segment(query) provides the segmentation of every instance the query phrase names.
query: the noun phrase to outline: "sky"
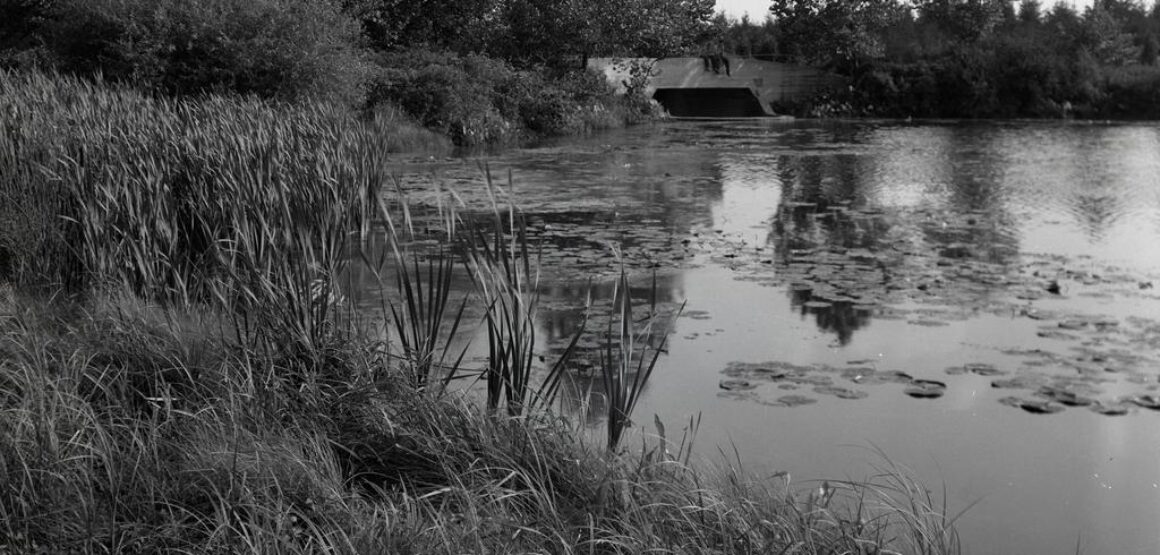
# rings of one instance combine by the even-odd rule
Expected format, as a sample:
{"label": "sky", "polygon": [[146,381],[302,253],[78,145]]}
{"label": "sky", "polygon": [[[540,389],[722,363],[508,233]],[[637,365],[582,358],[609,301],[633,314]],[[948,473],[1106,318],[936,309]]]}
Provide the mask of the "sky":
{"label": "sky", "polygon": [[[770,0],[717,0],[716,3],[718,11],[724,11],[729,17],[738,18],[747,13],[752,21],[757,22],[763,21],[771,3]],[[1062,0],[1068,3],[1079,9],[1085,8],[1091,4],[1092,0]],[[1042,0],[1043,6],[1054,5],[1053,0]]]}

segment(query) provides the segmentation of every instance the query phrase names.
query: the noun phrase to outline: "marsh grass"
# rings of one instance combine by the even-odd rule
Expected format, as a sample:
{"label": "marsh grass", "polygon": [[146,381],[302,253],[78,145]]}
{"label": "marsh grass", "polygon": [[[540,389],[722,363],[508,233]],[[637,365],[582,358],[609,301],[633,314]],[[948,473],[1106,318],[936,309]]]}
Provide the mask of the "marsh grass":
{"label": "marsh grass", "polygon": [[402,349],[401,360],[404,372],[413,388],[423,389],[434,383],[441,393],[455,377],[469,346],[464,345],[456,356],[451,347],[463,323],[469,297],[463,294],[457,305],[452,304],[454,274],[459,257],[452,247],[455,241],[458,218],[454,204],[438,203],[434,218],[440,224],[435,248],[420,248],[425,240],[416,232],[411,213],[411,205],[401,185],[394,181],[399,201],[397,215],[379,195],[376,201],[386,245],[378,250],[366,242],[358,254],[377,282],[379,290],[384,292],[386,279],[384,275],[388,270],[394,274],[395,296],[383,295],[383,317],[391,322],[396,340]]}
{"label": "marsh grass", "polygon": [[[537,385],[532,385],[537,368],[536,314],[540,298],[538,253],[533,257],[527,232],[528,226],[521,212],[510,202],[504,211],[498,197],[504,192],[493,180],[488,168],[483,168],[487,190],[493,207],[491,217],[475,222],[464,245],[471,276],[484,306],[488,346],[488,363],[483,375],[487,390],[487,406],[490,411],[497,411],[502,403],[510,417],[550,408],[560,390],[569,360],[585,330],[585,320]],[[509,173],[508,180],[510,193],[511,177]]]}
{"label": "marsh grass", "polygon": [[[618,447],[624,432],[631,424],[631,416],[650,377],[664,349],[670,330],[663,330],[656,334],[654,328],[659,320],[656,303],[656,280],[654,274],[648,310],[643,327],[636,329],[632,297],[627,274],[622,265],[613,295],[615,316],[608,319],[605,335],[605,348],[600,352],[599,363],[601,376],[607,401],[607,449],[614,452]],[[648,343],[658,334],[660,338],[655,346]],[[683,302],[675,314],[678,318],[684,307]],[[615,320],[616,333],[612,332]]]}
{"label": "marsh grass", "polygon": [[374,215],[371,199],[389,176],[388,155],[404,146],[395,141],[397,121],[354,118],[342,108],[323,104],[283,105],[242,98],[214,96],[193,101],[156,98],[122,87],[45,73],[6,73],[0,81],[0,113],[5,115],[0,143],[1,185],[8,200],[0,221],[7,269],[21,282],[48,281],[81,286],[105,281],[128,283],[142,296],[183,300],[203,298],[216,280],[238,277],[260,278],[282,263],[304,257],[321,266],[314,273],[325,274],[333,252],[352,234],[365,234]]}
{"label": "marsh grass", "polygon": [[[755,480],[739,469],[714,472],[691,463],[691,442],[646,438],[640,451],[589,445],[583,425],[549,410],[568,365],[558,361],[537,379],[535,349],[536,268],[525,224],[517,209],[499,210],[478,223],[443,218],[450,236],[475,238],[463,251],[485,309],[489,340],[488,401],[480,408],[470,392],[432,394],[437,361],[459,364],[446,339],[463,328],[435,326],[434,318],[462,318],[446,296],[451,263],[441,253],[427,260],[407,242],[408,214],[391,219],[381,203],[389,142],[374,129],[314,107],[280,107],[238,99],[159,100],[126,90],[42,74],[8,74],[0,84],[5,130],[0,140],[3,191],[28,209],[1,205],[5,279],[19,286],[0,288],[0,553],[156,553],[643,553],[956,553],[952,521],[930,495],[894,466],[882,481],[840,483],[803,496],[785,480]],[[411,277],[396,279],[395,325],[411,346],[402,364],[377,337],[348,316],[336,282],[351,253],[384,220],[396,244],[384,256]],[[664,344],[649,347],[650,323],[638,329],[622,273],[616,347],[608,356],[610,404],[624,427]],[[48,294],[64,287],[84,294]]]}

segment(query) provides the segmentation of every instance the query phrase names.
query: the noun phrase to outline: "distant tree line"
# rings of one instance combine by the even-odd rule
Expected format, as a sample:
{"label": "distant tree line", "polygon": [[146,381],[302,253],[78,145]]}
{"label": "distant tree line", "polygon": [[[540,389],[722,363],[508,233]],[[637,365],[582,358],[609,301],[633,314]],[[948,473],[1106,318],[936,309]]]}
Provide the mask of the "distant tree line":
{"label": "distant tree line", "polygon": [[1036,0],[854,0],[774,0],[765,22],[731,21],[719,15],[712,24],[727,48],[733,54],[822,66],[851,77],[851,89],[814,104],[813,112],[896,117],[1059,117],[1160,118],[1160,0],[1149,6],[1134,0],[1099,0],[1081,12],[1062,2],[1047,7]]}

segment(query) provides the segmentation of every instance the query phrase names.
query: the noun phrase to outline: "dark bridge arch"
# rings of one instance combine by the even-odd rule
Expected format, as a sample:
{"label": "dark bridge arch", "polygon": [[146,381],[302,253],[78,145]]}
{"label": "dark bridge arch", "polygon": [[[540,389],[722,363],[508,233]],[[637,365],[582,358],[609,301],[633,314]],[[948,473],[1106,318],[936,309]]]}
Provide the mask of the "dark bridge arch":
{"label": "dark bridge arch", "polygon": [[751,89],[742,87],[732,88],[658,88],[653,96],[673,117],[705,117],[714,118],[759,117],[773,115],[763,107],[760,100]]}

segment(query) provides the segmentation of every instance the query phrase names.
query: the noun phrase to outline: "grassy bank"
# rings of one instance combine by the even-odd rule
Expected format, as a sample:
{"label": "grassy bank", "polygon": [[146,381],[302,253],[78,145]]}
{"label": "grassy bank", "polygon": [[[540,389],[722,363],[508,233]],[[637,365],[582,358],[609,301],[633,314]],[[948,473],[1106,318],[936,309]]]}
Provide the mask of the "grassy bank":
{"label": "grassy bank", "polygon": [[613,455],[586,443],[576,426],[547,415],[514,419],[490,415],[469,400],[410,389],[370,342],[351,340],[330,346],[326,363],[305,374],[272,357],[256,356],[221,336],[229,323],[205,311],[158,308],[125,295],[109,295],[81,305],[55,306],[41,301],[5,300],[0,310],[0,413],[0,475],[0,545],[10,552],[158,552],[519,553],[638,553],[650,550],[681,553],[874,552],[888,546],[908,554],[953,552],[935,506],[905,506],[914,499],[926,502],[920,489],[895,474],[876,484],[834,484],[800,496],[781,480],[755,481],[734,471],[708,472],[667,455],[654,439],[647,451]]}
{"label": "grassy bank", "polygon": [[[400,132],[384,120],[357,120],[319,104],[290,106],[224,97],[168,101],[125,89],[43,74],[6,75],[0,86],[0,196],[0,268],[0,552],[521,553],[843,553],[957,553],[957,537],[928,493],[893,467],[867,482],[822,484],[807,488],[690,462],[688,442],[654,436],[641,448],[592,443],[581,422],[554,413],[550,402],[526,402],[540,377],[526,367],[536,337],[523,331],[534,314],[534,274],[514,211],[478,228],[447,213],[442,221],[466,227],[438,235],[473,254],[465,262],[447,241],[444,259],[413,251],[400,201],[382,189],[391,182],[389,158]],[[487,405],[416,376],[431,369],[455,329],[431,324],[445,284],[445,264],[469,266],[491,327]],[[413,267],[394,282],[383,279],[397,340],[354,319],[336,284],[347,263]],[[633,348],[631,324],[621,317],[619,349],[607,349],[607,396],[623,400],[617,421],[627,424],[640,383],[624,370],[646,359]],[[374,252],[361,240],[375,232],[387,234],[389,250]]]}

